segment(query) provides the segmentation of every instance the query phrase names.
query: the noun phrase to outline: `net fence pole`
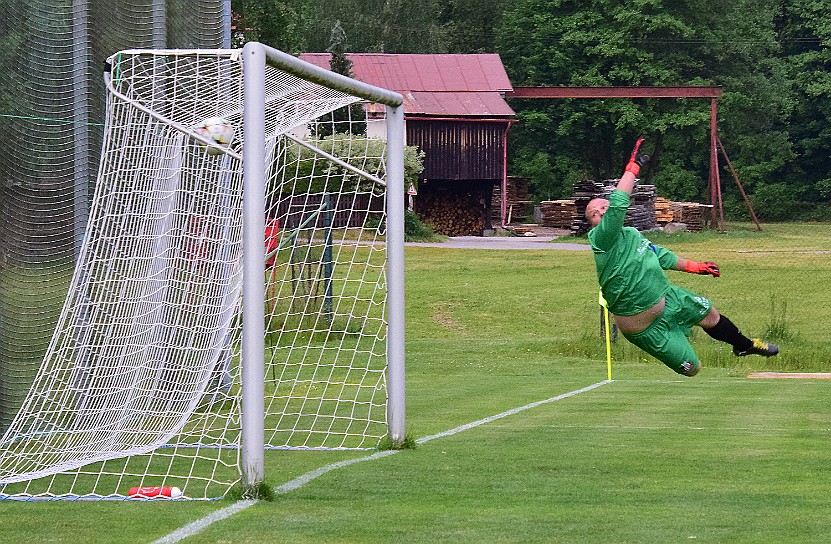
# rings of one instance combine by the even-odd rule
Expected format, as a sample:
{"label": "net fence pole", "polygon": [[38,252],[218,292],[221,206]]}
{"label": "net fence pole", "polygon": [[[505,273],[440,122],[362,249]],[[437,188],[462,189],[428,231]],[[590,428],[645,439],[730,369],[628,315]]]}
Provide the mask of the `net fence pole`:
{"label": "net fence pole", "polygon": [[222,7],[222,48],[230,49],[232,45],[232,40],[231,21],[232,17],[231,0],[223,0]]}
{"label": "net fence pole", "polygon": [[264,309],[265,289],[264,285],[265,173],[265,55],[262,45],[254,42],[245,45],[243,51],[244,81],[244,132],[245,144],[243,152],[244,169],[243,178],[243,267],[242,306],[241,382],[242,386],[241,445],[241,474],[244,497],[257,498],[257,486],[264,481],[264,330],[265,324]]}
{"label": "net fence pole", "polygon": [[387,247],[388,269],[388,323],[387,354],[388,376],[388,422],[390,438],[394,446],[400,446],[405,439],[405,371],[404,268],[404,216],[405,212],[404,159],[404,147],[405,143],[403,106],[387,106]]}
{"label": "net fence pole", "polygon": [[151,8],[152,18],[152,44],[155,49],[162,49],[166,47],[167,23],[166,8],[167,0],[152,0]]}
{"label": "net fence pole", "polygon": [[90,54],[89,47],[88,0],[72,0],[72,39],[74,45],[72,51],[72,77],[73,139],[74,182],[73,187],[73,214],[74,244],[73,257],[77,263],[83,241],[89,209],[90,157],[89,126],[89,108],[88,103]]}

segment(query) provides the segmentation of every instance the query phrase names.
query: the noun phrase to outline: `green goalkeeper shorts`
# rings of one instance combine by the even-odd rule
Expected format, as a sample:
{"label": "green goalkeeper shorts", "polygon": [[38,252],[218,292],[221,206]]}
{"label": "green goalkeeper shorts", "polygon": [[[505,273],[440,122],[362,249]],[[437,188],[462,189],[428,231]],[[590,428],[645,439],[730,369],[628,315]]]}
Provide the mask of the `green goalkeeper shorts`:
{"label": "green goalkeeper shorts", "polygon": [[635,345],[659,360],[679,374],[692,375],[698,371],[701,363],[688,339],[693,326],[697,325],[708,313],[713,305],[711,301],[679,287],[672,285],[666,293],[666,303],[663,313],[646,329],[637,333],[624,333],[625,337]]}

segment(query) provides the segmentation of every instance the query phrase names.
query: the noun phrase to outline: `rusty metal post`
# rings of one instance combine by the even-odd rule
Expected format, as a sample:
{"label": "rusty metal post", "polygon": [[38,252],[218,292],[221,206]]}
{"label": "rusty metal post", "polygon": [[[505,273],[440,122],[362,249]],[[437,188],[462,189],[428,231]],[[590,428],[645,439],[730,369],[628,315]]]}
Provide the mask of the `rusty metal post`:
{"label": "rusty metal post", "polygon": [[761,226],[756,216],[750,201],[745,192],[737,174],[732,164],[720,139],[721,138],[717,138],[717,142],[728,167],[731,172],[751,215],[752,219],[756,226],[757,231],[761,232],[762,230]]}
{"label": "rusty metal post", "polygon": [[716,99],[712,98],[711,103],[710,144],[710,173],[709,182],[711,210],[711,229],[723,229],[723,208],[721,196],[721,189],[718,160],[717,145],[718,134],[717,129],[717,108]]}

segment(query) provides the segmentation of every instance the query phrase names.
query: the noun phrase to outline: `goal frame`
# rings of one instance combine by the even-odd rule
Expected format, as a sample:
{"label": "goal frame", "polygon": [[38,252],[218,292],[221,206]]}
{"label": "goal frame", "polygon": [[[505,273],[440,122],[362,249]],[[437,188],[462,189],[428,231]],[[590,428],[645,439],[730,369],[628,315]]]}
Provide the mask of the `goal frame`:
{"label": "goal frame", "polygon": [[244,88],[243,209],[241,378],[242,394],[241,402],[240,471],[243,496],[257,497],[257,487],[264,481],[265,440],[264,435],[264,346],[265,318],[262,305],[265,297],[265,287],[262,280],[265,269],[265,148],[265,68],[267,64],[296,76],[385,106],[387,134],[386,227],[387,275],[387,416],[388,434],[394,448],[402,445],[405,438],[404,212],[404,150],[405,142],[403,98],[399,93],[370,85],[318,67],[259,42],[248,42],[243,47]]}

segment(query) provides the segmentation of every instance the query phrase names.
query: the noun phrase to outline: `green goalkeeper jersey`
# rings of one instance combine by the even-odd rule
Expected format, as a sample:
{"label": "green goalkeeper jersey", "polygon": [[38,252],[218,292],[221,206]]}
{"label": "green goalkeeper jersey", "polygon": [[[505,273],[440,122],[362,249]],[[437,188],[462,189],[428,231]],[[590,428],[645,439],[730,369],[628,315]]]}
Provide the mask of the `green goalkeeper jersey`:
{"label": "green goalkeeper jersey", "polygon": [[601,290],[611,313],[622,316],[633,315],[650,308],[660,301],[670,287],[669,281],[663,270],[672,269],[679,259],[675,254],[664,248],[653,244],[635,228],[624,226],[625,215],[630,204],[630,194],[616,189],[609,197],[609,206],[600,223],[589,231],[588,236],[594,255]]}

